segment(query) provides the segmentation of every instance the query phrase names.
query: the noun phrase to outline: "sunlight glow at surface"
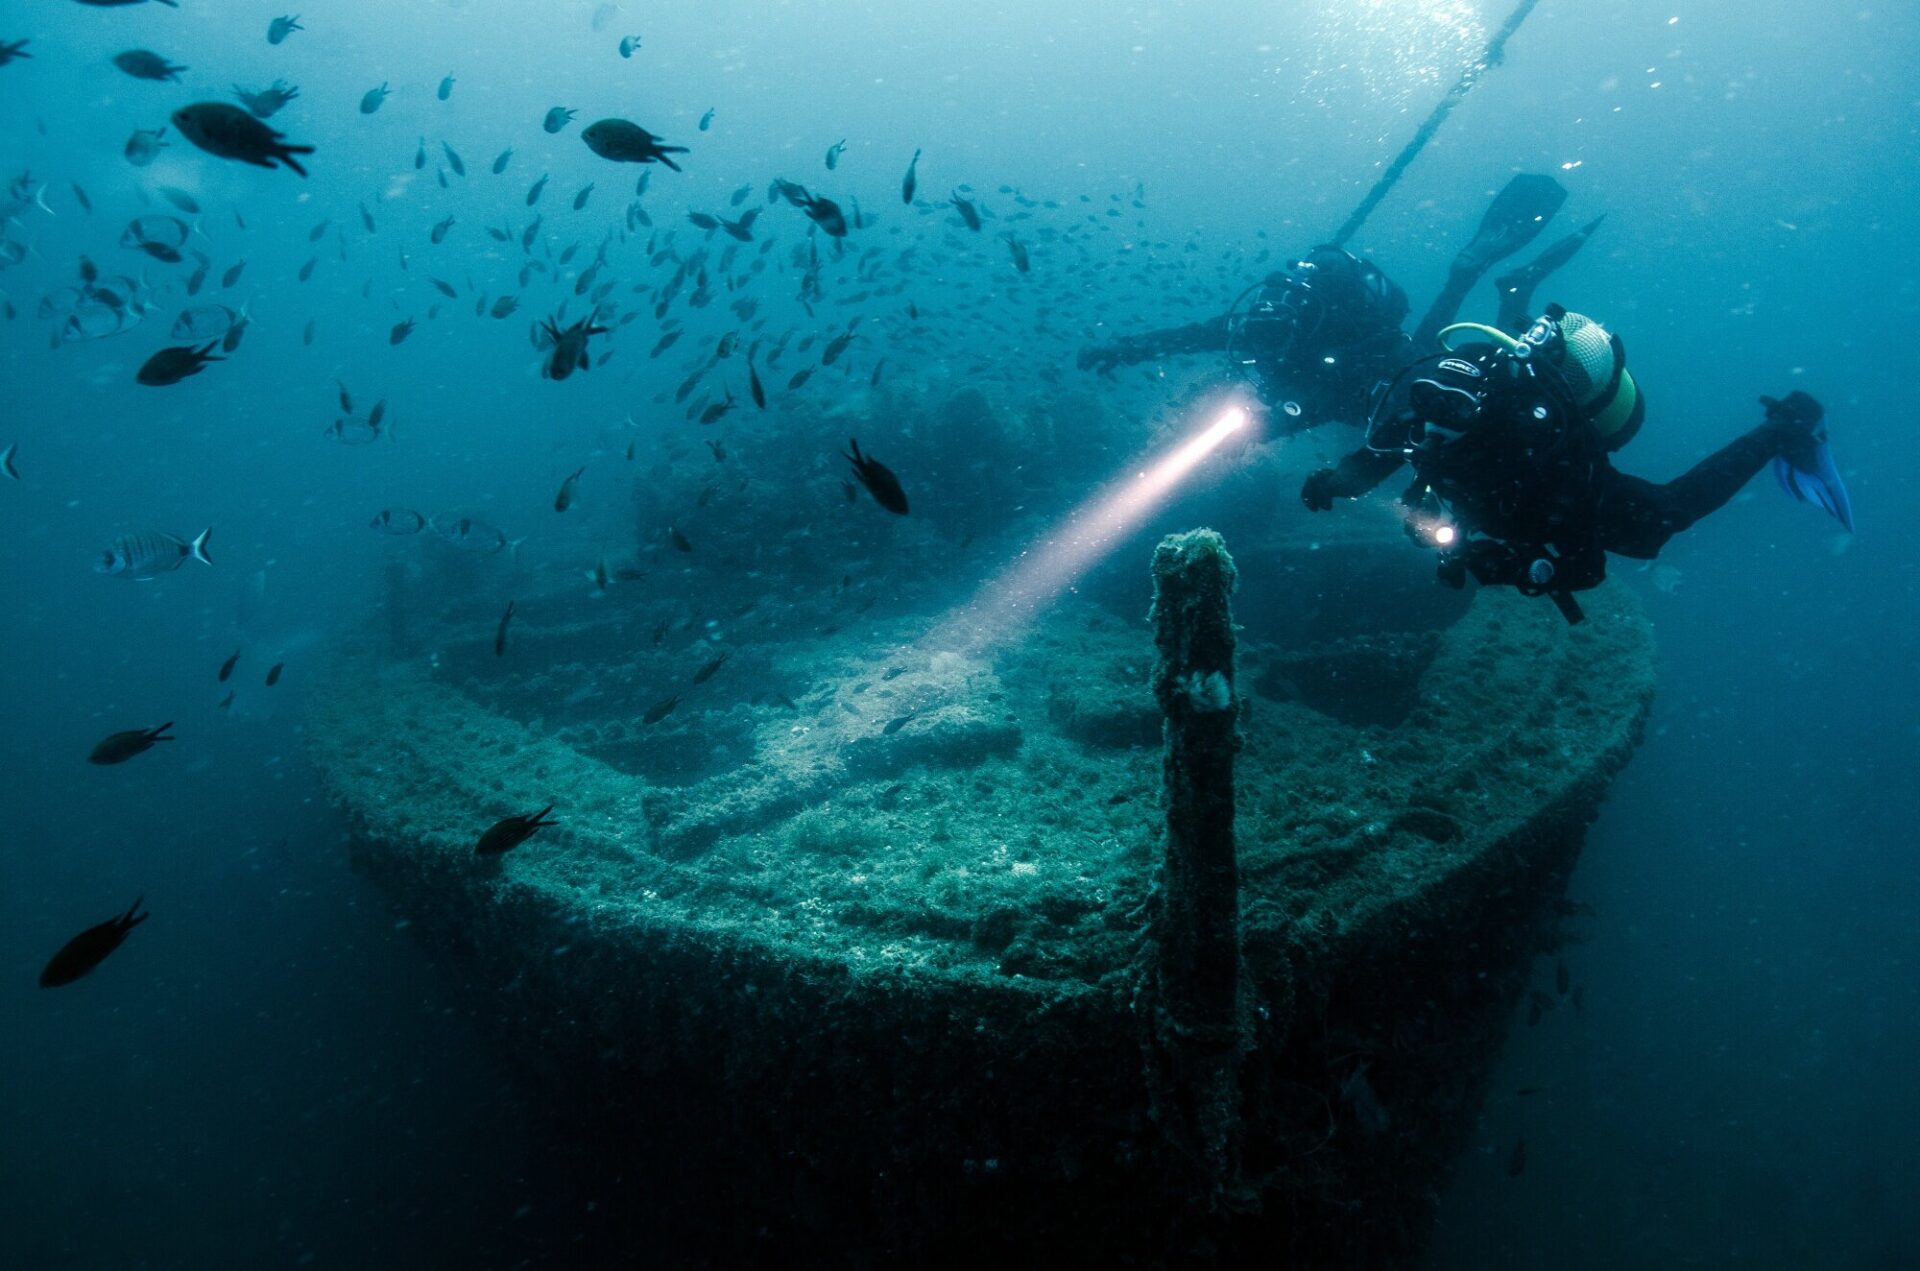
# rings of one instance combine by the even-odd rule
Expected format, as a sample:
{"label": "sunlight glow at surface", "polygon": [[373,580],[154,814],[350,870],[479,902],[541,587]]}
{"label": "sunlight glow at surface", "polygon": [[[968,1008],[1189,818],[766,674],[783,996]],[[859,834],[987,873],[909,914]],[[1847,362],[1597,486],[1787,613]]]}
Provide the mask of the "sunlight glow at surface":
{"label": "sunlight glow at surface", "polygon": [[1306,64],[1294,73],[1300,75],[1300,93],[1305,99],[1325,103],[1337,84],[1358,82],[1371,98],[1403,105],[1416,93],[1453,80],[1486,40],[1487,23],[1474,0],[1323,0],[1312,19],[1312,37],[1302,41],[1296,53]]}
{"label": "sunlight glow at surface", "polygon": [[1251,419],[1247,411],[1238,405],[1227,408],[1203,431],[1132,476],[1116,480],[1068,516],[1059,533],[1032,546],[981,587],[971,601],[942,620],[922,643],[934,649],[975,653],[1010,636],[1084,576],[1090,568],[1139,529],[1195,467],[1229,437],[1247,427]]}

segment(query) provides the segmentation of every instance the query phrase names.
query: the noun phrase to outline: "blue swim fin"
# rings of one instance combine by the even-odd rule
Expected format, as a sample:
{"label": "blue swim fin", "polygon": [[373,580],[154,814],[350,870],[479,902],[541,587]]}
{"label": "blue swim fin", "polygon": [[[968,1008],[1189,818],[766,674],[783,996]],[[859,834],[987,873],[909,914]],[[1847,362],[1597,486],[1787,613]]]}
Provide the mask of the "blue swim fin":
{"label": "blue swim fin", "polygon": [[1854,533],[1854,520],[1849,495],[1835,465],[1830,447],[1822,430],[1808,438],[1809,446],[1791,459],[1783,455],[1774,460],[1774,472],[1782,488],[1797,500],[1817,505],[1840,522],[1849,534]]}

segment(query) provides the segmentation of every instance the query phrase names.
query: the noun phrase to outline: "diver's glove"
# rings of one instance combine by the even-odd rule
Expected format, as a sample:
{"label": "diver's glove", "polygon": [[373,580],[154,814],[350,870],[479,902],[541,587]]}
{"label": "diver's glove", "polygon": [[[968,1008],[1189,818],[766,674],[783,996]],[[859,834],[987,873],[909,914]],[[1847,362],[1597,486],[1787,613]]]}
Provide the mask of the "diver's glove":
{"label": "diver's glove", "polygon": [[1783,399],[1762,396],[1759,400],[1765,409],[1766,422],[1798,436],[1819,440],[1823,434],[1820,426],[1824,417],[1824,409],[1816,399],[1802,391],[1794,390]]}
{"label": "diver's glove", "polygon": [[1333,507],[1336,469],[1321,469],[1309,475],[1303,484],[1301,493],[1302,501],[1309,511],[1327,511]]}

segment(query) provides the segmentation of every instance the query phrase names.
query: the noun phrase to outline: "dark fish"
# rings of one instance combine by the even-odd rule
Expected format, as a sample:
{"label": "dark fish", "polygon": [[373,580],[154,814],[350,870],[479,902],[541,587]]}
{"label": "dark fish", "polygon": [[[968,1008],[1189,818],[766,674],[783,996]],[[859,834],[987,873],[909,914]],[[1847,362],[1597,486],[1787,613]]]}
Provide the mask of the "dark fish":
{"label": "dark fish", "polygon": [[655,704],[644,713],[642,719],[643,725],[652,725],[657,723],[673,712],[680,698],[676,695]]}
{"label": "dark fish", "polygon": [[443,141],[442,148],[448,164],[457,175],[464,177],[466,173],[466,168],[463,160],[449,144]]}
{"label": "dark fish", "polygon": [[506,651],[508,628],[515,611],[515,602],[510,600],[507,604],[498,624],[494,646],[495,657],[503,656]]}
{"label": "dark fish", "polygon": [[227,269],[222,276],[222,289],[230,289],[236,285],[246,266],[246,261],[243,259]]}
{"label": "dark fish", "polygon": [[862,455],[856,440],[850,440],[851,452],[842,455],[853,464],[854,475],[883,508],[898,515],[907,515],[909,510],[906,496],[896,476],[886,467],[869,456]]}
{"label": "dark fish", "polygon": [[78,182],[70,183],[70,187],[77,201],[86,213],[91,214],[94,209],[90,198]]}
{"label": "dark fish", "polygon": [[762,383],[754,366],[750,355],[748,361],[750,394],[758,409],[765,410],[767,403],[766,394]]}
{"label": "dark fish", "polygon": [[799,208],[830,237],[843,238],[847,232],[847,225],[843,212],[834,201],[824,196],[816,196],[795,183],[776,179],[774,188],[787,202]]}
{"label": "dark fish", "polygon": [[134,49],[116,55],[112,60],[117,67],[130,76],[156,82],[176,82],[180,74],[189,68],[169,63],[164,57],[144,49]]}
{"label": "dark fish", "polygon": [[695,674],[691,680],[694,685],[703,684],[714,676],[729,659],[731,653],[723,652],[702,666]]}
{"label": "dark fish", "polygon": [[847,331],[838,336],[824,348],[821,361],[823,365],[833,365],[849,346],[859,319],[855,318],[849,325]]}
{"label": "dark fish", "polygon": [[921,149],[916,149],[903,179],[901,190],[903,202],[911,206],[917,186],[917,163],[922,153]]}
{"label": "dark fish", "polygon": [[844,138],[828,147],[825,156],[825,166],[830,171],[835,170],[840,157],[844,150],[846,142]]}
{"label": "dark fish", "polygon": [[350,392],[342,382],[336,381],[339,402],[342,410],[350,415],[354,413],[354,408]]}
{"label": "dark fish", "polygon": [[540,830],[552,826],[557,822],[544,819],[554,809],[552,804],[533,814],[509,816],[497,822],[481,835],[476,845],[476,856],[493,856],[502,854],[520,845]]}
{"label": "dark fish", "polygon": [[790,377],[787,387],[789,391],[796,390],[804,385],[810,377],[814,369],[811,365],[802,369]]}
{"label": "dark fish", "polygon": [[453,216],[449,216],[433,226],[430,232],[431,242],[436,245],[442,243],[451,229],[457,221]]}
{"label": "dark fish", "polygon": [[423,136],[419,141],[416,152],[414,166],[416,171],[423,170],[427,161],[427,154],[424,144]]}
{"label": "dark fish", "polygon": [[589,183],[577,193],[572,203],[573,210],[578,211],[583,210],[587,204],[594,187],[593,183]]}
{"label": "dark fish", "polygon": [[303,327],[303,346],[312,346],[316,335],[317,327],[316,321],[310,319]]}
{"label": "dark fish", "polygon": [[219,667],[217,682],[226,682],[231,676],[241,655],[241,651],[237,650]]}
{"label": "dark fish", "polygon": [[591,317],[584,318],[563,329],[558,324],[558,317],[541,322],[539,329],[547,340],[551,341],[552,354],[542,363],[542,377],[557,381],[567,379],[576,369],[585,370],[591,367],[586,346],[593,335],[609,333],[610,328],[594,325]]}
{"label": "dark fish", "polygon": [[362,97],[359,104],[359,112],[363,115],[370,115],[377,112],[390,94],[387,84],[383,82],[381,86],[367,91]]}
{"label": "dark fish", "polygon": [[237,316],[221,340],[221,348],[224,353],[233,353],[238,349],[246,332],[250,328],[251,320],[244,305],[241,313]]}
{"label": "dark fish", "polygon": [[623,59],[630,59],[635,51],[641,47],[641,37],[637,35],[628,35],[621,40],[618,47],[620,55]]}
{"label": "dark fish", "polygon": [[90,752],[89,763],[105,766],[120,764],[152,748],[156,742],[176,740],[165,732],[174,725],[170,721],[153,728],[122,731],[110,735],[98,743]]}
{"label": "dark fish", "polygon": [[718,228],[719,222],[715,217],[709,214],[695,211],[688,213],[688,221],[700,229],[711,231]]}
{"label": "dark fish", "polygon": [[197,348],[190,346],[177,346],[162,349],[151,356],[136,373],[136,381],[142,385],[158,387],[174,385],[186,378],[197,374],[210,362],[226,360],[211,354],[218,341]]}
{"label": "dark fish", "polygon": [[951,195],[950,202],[959,212],[968,229],[977,232],[982,229],[982,222],[976,206],[969,200],[956,192]]}
{"label": "dark fish", "polygon": [[735,404],[735,399],[729,389],[723,401],[708,406],[701,414],[698,421],[702,425],[710,425],[716,422],[730,412]]}
{"label": "dark fish", "polygon": [[11,443],[0,451],[0,473],[15,481],[21,480],[21,476],[16,465],[17,443]]}
{"label": "dark fish", "polygon": [[907,724],[918,716],[919,711],[915,710],[906,715],[895,718],[887,722],[883,728],[883,735],[892,735],[897,733]]}
{"label": "dark fish", "polygon": [[584,143],[599,156],[617,162],[649,163],[658,162],[676,171],[681,170],[670,156],[687,152],[687,148],[665,145],[661,139],[638,125],[623,119],[607,117],[589,126],[581,133]]}
{"label": "dark fish", "polygon": [[542,195],[549,179],[549,175],[543,174],[529,189],[526,195],[526,205],[530,207],[536,204]]}
{"label": "dark fish", "polygon": [[503,174],[507,168],[514,151],[509,147],[496,157],[491,166],[492,173],[496,175]]}
{"label": "dark fish", "polygon": [[81,978],[93,970],[123,942],[132,929],[146,920],[149,915],[139,912],[144,897],[136,900],[126,912],[79,933],[63,945],[40,973],[39,983],[42,988],[64,986]]}
{"label": "dark fish", "polygon": [[12,41],[0,40],[0,66],[4,66],[15,60],[31,60],[33,55],[24,51],[30,40],[26,39]]}
{"label": "dark fish", "polygon": [[569,509],[575,498],[578,482],[586,469],[582,466],[565,479],[558,491],[554,503],[554,508],[557,513],[564,513]]}
{"label": "dark fish", "polygon": [[390,329],[389,338],[390,345],[396,346],[404,342],[413,331],[416,325],[413,319],[409,317],[396,324]]}
{"label": "dark fish", "polygon": [[702,132],[708,131],[715,114],[715,108],[709,108],[702,116],[698,124],[698,130]]}
{"label": "dark fish", "polygon": [[1509,1178],[1515,1178],[1524,1173],[1527,1164],[1525,1139],[1521,1138],[1516,1143],[1508,1160],[1506,1172]]}
{"label": "dark fish", "polygon": [[215,709],[224,710],[229,710],[235,698],[235,690],[229,689],[227,693],[217,705]]}
{"label": "dark fish", "polygon": [[271,169],[277,161],[304,178],[308,174],[295,156],[313,154],[314,146],[284,144],[284,134],[269,127],[246,111],[223,103],[202,102],[173,111],[171,119],[176,130],[195,146],[213,155]]}
{"label": "dark fish", "polygon": [[267,34],[267,40],[272,45],[279,45],[293,32],[304,30],[299,22],[298,15],[277,17],[270,22]]}
{"label": "dark fish", "polygon": [[324,219],[309,230],[308,237],[309,243],[316,243],[324,237],[331,225],[330,219]]}
{"label": "dark fish", "polygon": [[277,685],[282,675],[284,668],[284,663],[276,663],[267,672],[264,682],[266,686],[271,687]]}
{"label": "dark fish", "polygon": [[502,319],[509,316],[517,310],[519,302],[517,296],[507,295],[497,298],[489,311],[492,317],[496,319]]}
{"label": "dark fish", "polygon": [[437,98],[441,101],[447,101],[450,97],[455,81],[454,75],[448,74],[440,82],[437,89]]}
{"label": "dark fish", "polygon": [[1013,233],[1010,232],[1003,236],[1009,247],[1016,270],[1023,274],[1030,272],[1030,264],[1028,254],[1025,246],[1018,242]]}
{"label": "dark fish", "polygon": [[677,329],[665,333],[656,343],[650,353],[650,357],[657,357],[669,349],[684,333]]}
{"label": "dark fish", "polygon": [[358,207],[365,231],[371,234],[377,232],[375,222],[370,212],[362,202]]}
{"label": "dark fish", "polygon": [[729,199],[729,206],[738,207],[749,197],[753,188],[751,184],[740,186],[733,192]]}
{"label": "dark fish", "polygon": [[317,268],[317,257],[311,258],[302,265],[297,274],[298,281],[303,283],[309,280]]}
{"label": "dark fish", "polygon": [[869,380],[870,387],[878,388],[882,377],[882,373],[886,364],[886,359],[882,358],[874,367]]}
{"label": "dark fish", "polygon": [[693,551],[693,545],[682,532],[675,527],[669,526],[668,531],[669,540],[676,550],[689,553]]}

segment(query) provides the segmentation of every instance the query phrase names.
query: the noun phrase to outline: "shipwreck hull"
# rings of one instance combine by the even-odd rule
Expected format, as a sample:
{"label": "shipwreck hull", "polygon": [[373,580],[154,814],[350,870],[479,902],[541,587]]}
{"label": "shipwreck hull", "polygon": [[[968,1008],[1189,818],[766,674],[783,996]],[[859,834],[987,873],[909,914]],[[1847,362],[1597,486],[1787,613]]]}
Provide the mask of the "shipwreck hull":
{"label": "shipwreck hull", "polygon": [[[1243,1017],[1234,1172],[1207,1185],[1160,1123],[1138,992],[1163,816],[1148,633],[1088,602],[1065,606],[1018,643],[987,656],[926,651],[911,643],[926,624],[892,619],[848,637],[767,639],[650,730],[633,706],[671,681],[618,611],[579,603],[526,604],[512,657],[495,660],[485,631],[435,660],[342,666],[309,729],[315,762],[357,827],[355,859],[465,981],[509,1054],[550,1096],[613,1191],[635,1248],[723,1266],[767,1255],[806,1265],[950,1264],[981,1257],[1099,1259],[1107,1264],[1407,1266],[1422,1249],[1449,1164],[1468,1143],[1483,1087],[1536,953],[1554,943],[1565,884],[1606,787],[1636,745],[1653,689],[1651,636],[1631,597],[1612,587],[1593,594],[1588,623],[1569,630],[1551,607],[1494,591],[1415,619],[1443,624],[1308,642],[1295,609],[1282,643],[1242,634],[1237,810]],[[550,803],[562,823],[490,867],[474,860],[473,840],[493,819]],[[1359,558],[1405,546],[1376,540],[1329,547],[1316,567],[1344,579]],[[741,702],[739,681],[792,698]]]}

